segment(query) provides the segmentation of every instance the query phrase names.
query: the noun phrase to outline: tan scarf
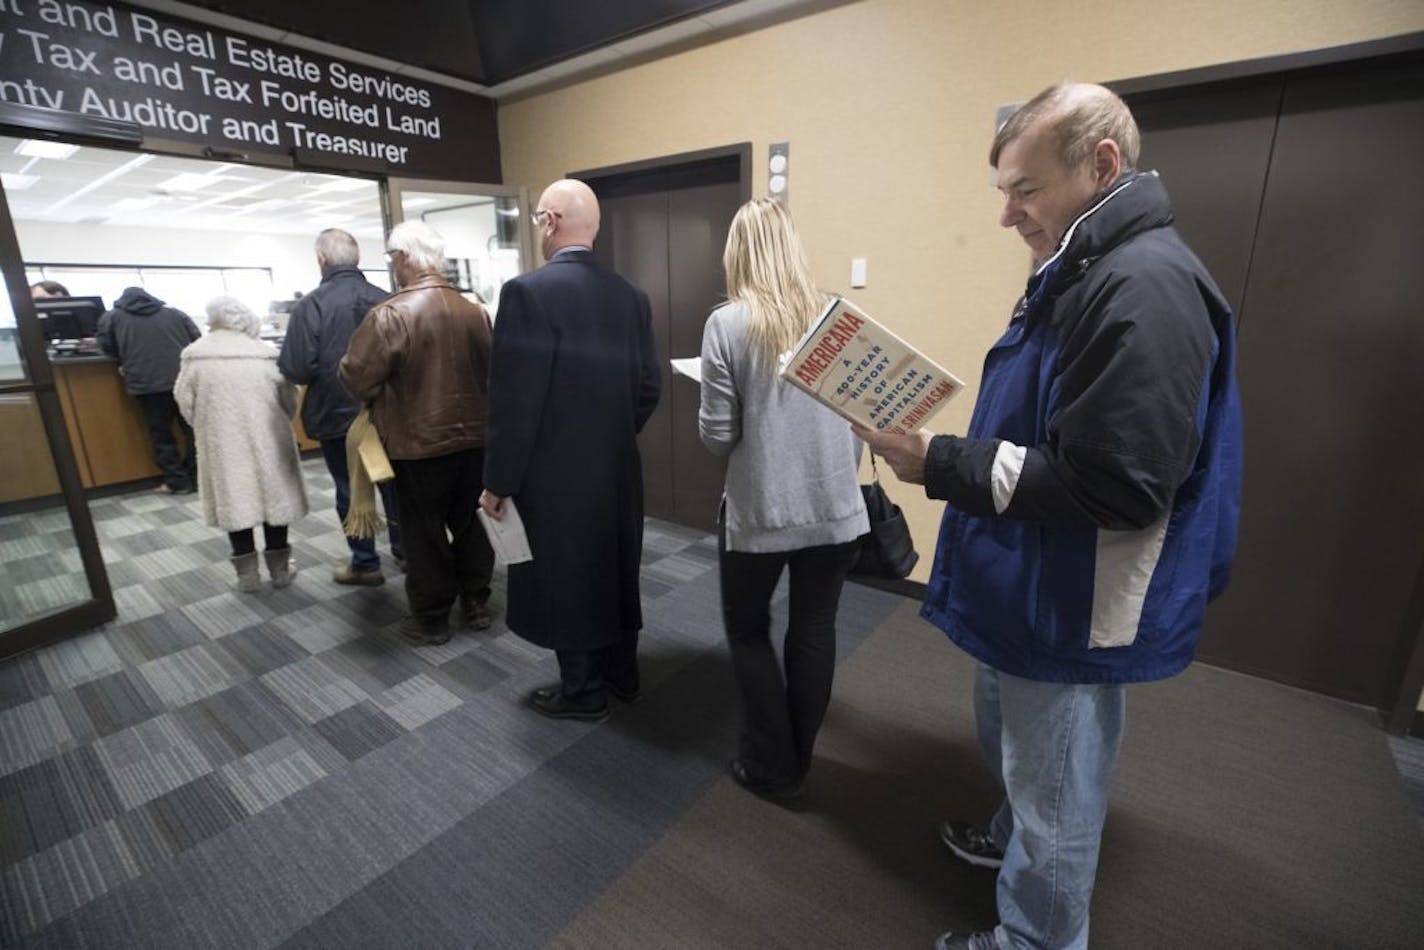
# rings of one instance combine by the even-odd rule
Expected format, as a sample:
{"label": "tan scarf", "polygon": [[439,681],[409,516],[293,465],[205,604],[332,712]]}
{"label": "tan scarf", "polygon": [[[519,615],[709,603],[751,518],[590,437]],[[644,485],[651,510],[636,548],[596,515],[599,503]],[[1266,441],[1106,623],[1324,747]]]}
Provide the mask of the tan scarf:
{"label": "tan scarf", "polygon": [[368,409],[363,408],[352,423],[345,438],[350,490],[350,506],[343,526],[346,536],[354,538],[373,538],[384,526],[384,522],[377,510],[375,484],[393,479],[394,473]]}

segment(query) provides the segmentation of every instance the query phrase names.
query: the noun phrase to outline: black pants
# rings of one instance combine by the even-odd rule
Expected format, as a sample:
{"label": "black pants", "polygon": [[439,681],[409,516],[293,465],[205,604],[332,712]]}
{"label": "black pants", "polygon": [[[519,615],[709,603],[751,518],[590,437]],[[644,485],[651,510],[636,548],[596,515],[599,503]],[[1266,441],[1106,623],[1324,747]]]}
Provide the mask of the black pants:
{"label": "black pants", "polygon": [[[172,490],[186,491],[196,487],[196,464],[192,429],[180,414],[171,391],[135,395],[146,423],[155,463],[162,473],[164,484]],[[186,444],[181,447],[175,438],[172,427],[175,421],[179,424]]]}
{"label": "black pants", "polygon": [[565,698],[575,705],[597,708],[606,702],[604,691],[607,684],[635,693],[639,686],[636,653],[639,633],[635,630],[623,634],[614,644],[594,650],[557,650],[556,654],[560,668],[561,690]]}
{"label": "black pants", "polygon": [[[842,588],[859,543],[855,542],[774,553],[750,553],[726,551],[724,534],[719,545],[722,608],[734,673],[741,697],[741,726],[739,756],[751,778],[772,783],[789,783],[801,779],[810,767],[814,743],[830,699],[836,656],[835,620]],[[770,604],[781,572],[790,565],[789,620],[783,649],[784,673],[770,638]]]}
{"label": "black pants", "polygon": [[[286,525],[273,526],[264,522],[262,526],[264,534],[264,550],[279,550],[288,547],[287,537],[288,529]],[[254,531],[250,528],[235,532],[230,532],[228,536],[232,547],[233,557],[253,553],[255,549]]]}
{"label": "black pants", "polygon": [[425,460],[392,460],[401,529],[401,540],[407,565],[406,591],[411,613],[427,625],[444,625],[457,595],[482,603],[488,599],[494,564],[494,553],[475,514],[482,485],[483,449],[479,447]]}

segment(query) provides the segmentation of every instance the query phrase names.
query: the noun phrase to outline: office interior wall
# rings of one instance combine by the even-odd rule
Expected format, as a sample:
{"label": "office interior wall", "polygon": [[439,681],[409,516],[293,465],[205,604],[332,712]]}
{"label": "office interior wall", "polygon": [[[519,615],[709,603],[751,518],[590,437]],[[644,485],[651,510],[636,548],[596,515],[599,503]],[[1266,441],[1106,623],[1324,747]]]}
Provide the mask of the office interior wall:
{"label": "office interior wall", "polygon": [[[276,299],[289,299],[295,291],[308,292],[321,281],[312,245],[319,227],[310,236],[282,234],[270,235],[227,231],[52,223],[20,220],[14,223],[25,262],[85,264],[179,265],[271,268]],[[359,239],[362,268],[384,269],[384,246],[379,239]],[[71,288],[72,293],[83,293],[82,288]]]}
{"label": "office interior wall", "polygon": [[[1359,42],[1424,29],[1424,5],[1415,0],[1195,0],[1174,4],[1103,0],[1052,6],[1031,0],[863,0],[499,106],[504,179],[537,190],[572,169],[602,167],[748,140],[754,142],[753,195],[767,194],[766,153],[770,142],[791,142],[791,204],[822,287],[848,293],[851,258],[868,257],[868,285],[850,296],[971,384],[930,426],[938,432],[963,432],[975,397],[984,353],[1001,332],[1030,265],[1021,240],[997,227],[1000,205],[986,158],[997,107],[1020,101],[1060,78],[1106,81]],[[886,487],[904,508],[921,552],[932,550],[943,505],[897,483]],[[925,557],[911,579],[926,579],[931,559]]]}

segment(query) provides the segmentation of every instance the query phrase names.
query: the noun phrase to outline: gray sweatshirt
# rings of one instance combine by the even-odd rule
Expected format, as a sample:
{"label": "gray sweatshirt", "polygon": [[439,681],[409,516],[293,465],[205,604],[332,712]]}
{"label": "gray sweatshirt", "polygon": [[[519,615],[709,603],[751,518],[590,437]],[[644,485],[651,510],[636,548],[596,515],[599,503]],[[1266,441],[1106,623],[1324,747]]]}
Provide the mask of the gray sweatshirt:
{"label": "gray sweatshirt", "polygon": [[867,514],[858,482],[858,445],[847,421],[782,379],[749,339],[749,314],[741,304],[729,303],[713,312],[704,329],[701,358],[702,374],[699,425],[701,440],[715,454],[729,456],[724,492],[727,550],[747,552],[779,552],[851,541],[869,531]]}

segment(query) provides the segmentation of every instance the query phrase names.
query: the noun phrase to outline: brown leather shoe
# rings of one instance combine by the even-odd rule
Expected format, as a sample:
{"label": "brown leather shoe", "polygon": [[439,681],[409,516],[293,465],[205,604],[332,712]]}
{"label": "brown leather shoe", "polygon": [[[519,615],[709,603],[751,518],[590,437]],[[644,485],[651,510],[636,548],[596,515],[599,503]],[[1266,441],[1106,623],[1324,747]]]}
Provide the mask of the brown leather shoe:
{"label": "brown leather shoe", "polygon": [[399,632],[404,639],[416,645],[441,645],[450,641],[452,637],[448,622],[433,624],[427,623],[414,616],[407,616],[400,621]]}
{"label": "brown leather shoe", "polygon": [[368,570],[358,570],[347,564],[336,570],[333,575],[333,580],[338,584],[369,587],[380,586],[385,583],[385,576],[379,568]]}

